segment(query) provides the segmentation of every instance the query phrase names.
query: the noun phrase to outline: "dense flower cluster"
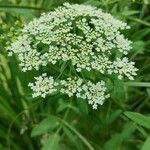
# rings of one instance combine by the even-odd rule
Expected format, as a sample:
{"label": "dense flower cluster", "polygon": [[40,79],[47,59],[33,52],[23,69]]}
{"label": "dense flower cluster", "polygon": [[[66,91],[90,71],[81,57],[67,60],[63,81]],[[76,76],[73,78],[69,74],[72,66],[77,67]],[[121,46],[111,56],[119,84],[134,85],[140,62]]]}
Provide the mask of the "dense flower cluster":
{"label": "dense flower cluster", "polygon": [[32,87],[30,88],[34,91],[33,92],[32,96],[35,97],[40,96],[44,98],[45,98],[46,95],[57,91],[56,87],[58,84],[54,82],[54,81],[53,77],[47,77],[46,73],[42,74],[41,76],[37,77],[35,77],[35,81],[36,79],[35,83],[29,83],[29,87]]}
{"label": "dense flower cluster", "polygon": [[98,82],[95,84],[90,81],[89,80],[86,84],[81,78],[74,77],[76,78],[68,78],[65,80],[60,80],[59,82],[55,81],[54,80],[52,76],[48,77],[45,73],[38,77],[35,77],[35,83],[29,83],[29,85],[33,91],[33,92],[32,96],[35,97],[40,96],[44,98],[45,98],[46,95],[51,94],[55,92],[57,92],[58,86],[61,87],[62,87],[60,91],[61,93],[66,94],[70,97],[71,97],[74,95],[75,95],[79,98],[86,99],[88,99],[88,103],[92,105],[94,110],[95,109],[96,109],[98,104],[102,105],[104,103],[105,99],[109,97],[109,94],[106,94],[106,88],[105,83],[104,81]]}
{"label": "dense flower cluster", "polygon": [[[130,62],[127,57],[120,58],[118,57],[113,57],[118,53],[126,56],[131,48],[131,44],[132,42],[125,38],[121,31],[125,29],[129,29],[129,26],[125,23],[116,19],[108,13],[104,13],[101,9],[86,5],[77,5],[79,4],[70,5],[69,3],[65,3],[62,7],[59,7],[53,11],[47,13],[43,13],[40,18],[35,19],[29,23],[23,28],[22,33],[14,43],[8,48],[10,56],[14,53],[17,54],[21,66],[23,71],[31,70],[34,69],[38,70],[40,66],[45,66],[49,64],[56,65],[57,62],[61,62],[70,61],[75,68],[77,72],[82,72],[82,70],[96,70],[102,74],[111,74],[117,75],[120,80],[125,76],[132,80],[135,75],[137,70],[134,66],[134,62]],[[101,81],[95,84],[89,81],[85,84],[81,78],[73,77],[75,78],[68,78],[65,80],[61,80],[59,83],[61,87],[60,92],[66,94],[70,96],[76,95],[78,97],[89,100],[89,103],[93,105],[93,108],[97,108],[97,104],[102,104],[107,97],[105,83]],[[45,73],[43,75],[35,78],[37,82],[29,84],[29,85],[33,91],[33,97],[40,96],[45,97],[46,95],[58,90],[57,89],[57,83],[53,77],[47,77]]]}

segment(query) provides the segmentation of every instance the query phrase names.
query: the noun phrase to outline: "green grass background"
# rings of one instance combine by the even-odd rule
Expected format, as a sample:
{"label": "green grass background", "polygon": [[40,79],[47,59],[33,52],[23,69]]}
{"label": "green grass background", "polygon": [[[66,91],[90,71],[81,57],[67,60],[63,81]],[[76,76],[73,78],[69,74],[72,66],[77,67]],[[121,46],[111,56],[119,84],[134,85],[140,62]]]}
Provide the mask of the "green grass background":
{"label": "green grass background", "polygon": [[[150,0],[65,0],[0,0],[0,150],[85,150],[150,150],[150,68]],[[101,8],[105,11],[126,22],[131,26],[130,30],[125,32],[125,34],[129,39],[133,41],[133,48],[129,54],[130,59],[136,62],[136,66],[139,68],[138,75],[133,82],[115,80],[113,87],[112,97],[101,106],[95,112],[85,101],[71,100],[67,97],[58,95],[50,96],[45,99],[38,98],[34,100],[31,96],[31,91],[27,86],[28,82],[32,81],[37,72],[31,71],[23,74],[19,69],[17,60],[14,55],[11,59],[7,55],[6,46],[10,43],[14,41],[19,32],[23,24],[27,23],[35,17],[39,17],[40,13],[49,11],[63,4],[64,2],[89,4],[96,7]]]}

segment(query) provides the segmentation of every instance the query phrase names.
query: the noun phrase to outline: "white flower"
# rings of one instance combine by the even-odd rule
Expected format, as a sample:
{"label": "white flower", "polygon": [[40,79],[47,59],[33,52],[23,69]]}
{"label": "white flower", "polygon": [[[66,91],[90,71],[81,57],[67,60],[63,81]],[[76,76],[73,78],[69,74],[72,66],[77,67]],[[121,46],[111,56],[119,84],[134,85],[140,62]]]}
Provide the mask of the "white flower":
{"label": "white flower", "polygon": [[61,81],[61,85],[63,86],[60,91],[62,93],[66,94],[70,97],[74,95],[77,91],[80,91],[82,82],[84,81],[81,79],[73,78],[75,79],[69,78],[68,77],[66,81],[64,80]]}
{"label": "white flower", "polygon": [[24,72],[28,70],[32,70],[32,68],[35,68],[37,71],[39,68],[39,66],[41,62],[41,60],[39,60],[39,57],[40,53],[35,50],[34,50],[27,52],[23,53],[19,53],[18,55],[18,59],[21,61],[20,66],[22,67],[22,71],[24,71]]}
{"label": "white flower", "polygon": [[74,95],[76,95],[78,98],[87,99],[89,104],[91,104],[93,107],[93,109],[97,109],[98,104],[99,105],[102,105],[104,103],[105,99],[109,97],[109,94],[106,94],[107,89],[105,85],[105,83],[104,81],[98,82],[95,84],[90,81],[89,81],[86,83],[85,84],[81,78],[77,78],[71,79],[73,78],[68,78],[67,81],[63,80],[62,79],[61,84],[65,87],[62,87],[61,92],[66,94],[70,97]]}
{"label": "white flower", "polygon": [[94,56],[93,59],[94,59],[92,63],[91,62],[91,67],[94,69],[98,70],[99,72],[103,74],[106,73],[107,70],[110,69],[111,69],[112,62],[108,59],[109,58],[103,55],[101,56],[97,56],[99,57]]}
{"label": "white flower", "polygon": [[16,41],[13,43],[7,48],[10,53],[14,53],[18,54],[23,53],[30,51],[32,51],[30,44],[31,44],[31,38],[27,37],[29,36],[25,34],[23,35],[18,37]]}
{"label": "white flower", "polygon": [[113,72],[117,74],[119,79],[121,79],[124,77],[122,76],[126,76],[131,80],[135,79],[132,77],[138,74],[136,72],[138,69],[134,67],[135,62],[134,64],[134,62],[129,62],[127,57],[124,57],[122,60],[119,58],[118,57],[116,61],[114,61],[113,66],[114,67]]}
{"label": "white flower", "polygon": [[38,77],[35,77],[35,81],[36,79],[35,83],[29,83],[29,87],[31,88],[33,92],[32,96],[35,97],[41,96],[41,97],[45,98],[46,96],[47,95],[57,91],[56,87],[57,85],[57,83],[55,83],[53,77],[49,76],[51,77],[47,77],[47,74],[45,73],[40,76]]}
{"label": "white flower", "polygon": [[95,110],[99,104],[101,106],[109,95],[105,93],[107,90],[104,81],[97,82],[95,84],[88,80],[87,82],[81,78],[77,77],[78,73],[80,75],[85,71],[98,71],[100,76],[105,74],[114,75],[121,79],[125,76],[132,80],[135,75],[137,70],[134,66],[134,62],[129,62],[127,56],[122,58],[116,58],[115,54],[121,53],[122,56],[127,55],[131,48],[131,41],[124,36],[122,30],[129,29],[126,23],[116,19],[111,15],[102,11],[102,10],[92,6],[75,4],[71,5],[67,2],[62,6],[57,8],[53,11],[47,13],[43,13],[40,18],[36,18],[24,26],[22,33],[17,39],[17,40],[8,47],[9,56],[16,54],[20,62],[21,67],[24,72],[30,70],[34,69],[42,71],[42,66],[52,65],[57,68],[63,67],[64,62],[71,64],[70,68],[70,73],[72,77],[62,80],[58,80],[58,82],[51,76],[49,77],[45,74],[35,78],[35,83],[30,83],[29,85],[33,92],[33,97],[41,96],[44,97],[56,91],[66,94],[70,97],[73,96],[88,100],[88,103],[92,105]]}
{"label": "white flower", "polygon": [[[48,13],[43,13],[40,18],[35,19],[23,27],[22,33],[23,34],[19,36],[17,41],[13,43],[9,48],[10,55],[12,55],[12,52],[18,54],[20,61],[23,71],[30,70],[34,68],[38,69],[40,65],[45,66],[50,63],[55,64],[59,61],[66,61],[70,60],[75,67],[78,73],[84,69],[88,70],[95,69],[103,73],[107,73],[108,68],[110,73],[111,62],[112,60],[108,57],[113,53],[115,49],[126,55],[131,48],[131,42],[122,35],[120,31],[129,28],[127,24],[114,18],[114,17],[107,13],[102,12],[102,10],[95,7],[84,5],[77,5],[79,4],[70,5],[69,3],[65,3],[62,7],[58,7],[55,11],[52,11]],[[39,50],[39,45],[42,45],[43,48],[46,47],[43,51]],[[21,55],[21,60],[20,57],[20,53]],[[31,57],[33,58],[31,61]],[[32,61],[32,65],[30,65]]]}
{"label": "white flower", "polygon": [[103,105],[103,104],[105,100],[105,99],[109,97],[109,94],[106,94],[107,89],[106,88],[105,83],[104,81],[98,82],[95,84],[93,84],[93,83],[89,81],[87,84],[87,88],[85,90],[84,88],[85,95],[88,100],[88,103],[92,105],[93,107],[93,109],[97,109],[98,104],[99,105]]}
{"label": "white flower", "polygon": [[125,39],[123,35],[118,34],[116,37],[116,39],[114,39],[114,41],[117,45],[118,50],[121,52],[123,52],[123,54],[127,55],[129,50],[131,49],[131,46],[129,46],[133,43],[127,39]]}

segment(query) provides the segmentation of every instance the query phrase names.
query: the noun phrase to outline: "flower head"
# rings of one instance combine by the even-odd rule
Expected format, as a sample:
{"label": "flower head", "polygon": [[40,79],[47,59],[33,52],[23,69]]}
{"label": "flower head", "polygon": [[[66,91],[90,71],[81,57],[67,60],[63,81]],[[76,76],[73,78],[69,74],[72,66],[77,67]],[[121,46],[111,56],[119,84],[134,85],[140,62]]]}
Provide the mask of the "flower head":
{"label": "flower head", "polygon": [[[84,99],[88,99],[88,102],[93,105],[93,108],[97,108],[97,104],[102,104],[108,96],[106,93],[106,89],[104,81],[100,81],[95,84],[90,81],[84,82],[82,78],[75,75],[83,71],[88,71],[95,70],[102,74],[109,74],[116,75],[120,80],[125,76],[132,80],[135,75],[137,70],[134,66],[134,62],[129,62],[127,57],[114,57],[118,53],[123,55],[121,56],[127,55],[131,48],[131,41],[126,38],[122,33],[122,30],[129,29],[129,26],[125,23],[116,19],[111,15],[102,11],[102,10],[92,6],[75,4],[71,5],[68,3],[66,3],[62,6],[57,8],[53,11],[47,13],[43,13],[40,18],[36,18],[30,22],[22,28],[22,33],[14,43],[12,43],[8,49],[10,55],[15,54],[17,55],[21,65],[23,72],[34,69],[39,70],[42,66],[62,64],[67,61],[71,62],[71,64],[75,69],[76,73],[72,75],[75,77],[70,77],[64,80],[59,81],[61,87],[60,92],[69,96],[77,95],[76,96]],[[35,83],[28,84],[33,91],[33,97],[40,96],[45,97],[46,95],[58,90],[57,88],[55,79],[52,76],[48,77],[45,73],[40,76],[35,78]]]}
{"label": "flower head", "polygon": [[89,81],[87,84],[87,88],[88,87],[86,91],[85,89],[85,94],[88,100],[89,104],[91,104],[93,107],[93,109],[97,109],[97,107],[99,104],[102,105],[104,103],[105,99],[109,97],[109,94],[106,94],[106,89],[107,91],[105,84],[105,82],[104,81],[98,82],[95,84],[93,84],[93,83]]}
{"label": "flower head", "polygon": [[56,87],[57,85],[57,83],[55,83],[53,77],[49,76],[51,77],[47,77],[47,74],[45,73],[38,77],[35,77],[35,81],[36,79],[35,83],[29,83],[29,87],[32,89],[33,93],[33,95],[31,96],[36,97],[40,96],[44,98],[45,98],[45,96],[52,93],[57,91]]}

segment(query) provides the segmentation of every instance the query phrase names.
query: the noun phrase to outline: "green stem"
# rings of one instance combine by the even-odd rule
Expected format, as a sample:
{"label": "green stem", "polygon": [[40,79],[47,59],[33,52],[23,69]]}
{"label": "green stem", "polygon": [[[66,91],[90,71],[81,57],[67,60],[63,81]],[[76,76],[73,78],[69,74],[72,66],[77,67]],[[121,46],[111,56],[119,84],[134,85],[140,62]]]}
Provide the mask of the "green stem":
{"label": "green stem", "polygon": [[13,5],[0,5],[0,8],[5,8],[5,9],[10,8],[14,9],[12,8],[19,9],[25,9],[38,10],[47,10],[43,8],[34,7],[30,6],[31,7],[27,6],[23,6]]}
{"label": "green stem", "polygon": [[[69,129],[83,142],[89,149],[90,150],[94,150],[94,149],[88,141],[75,129],[70,125],[69,126],[69,122],[68,124],[65,120],[62,120],[65,118],[62,119],[58,117],[54,116],[55,117],[59,120],[57,121],[59,121]],[[42,113],[43,114],[39,114],[37,115],[46,116],[53,116],[53,115]],[[56,133],[58,134],[62,127],[61,125],[57,130]],[[65,114],[67,114],[69,113],[67,110]],[[66,115],[63,116],[65,117]]]}
{"label": "green stem", "polygon": [[[20,121],[19,123],[17,119],[28,110],[33,108],[35,106],[41,102],[41,100],[39,101],[32,106],[27,108],[28,109],[25,109],[22,111],[15,117],[13,119],[10,123],[9,128],[8,126],[7,139],[8,149],[11,150],[10,137],[12,128],[14,124],[18,127],[16,128],[20,128]],[[43,101],[43,100],[42,99],[42,101]]]}
{"label": "green stem", "polygon": [[150,23],[147,22],[137,18],[132,17],[128,17],[128,19],[132,20],[139,23],[144,25],[150,27]]}
{"label": "green stem", "polygon": [[60,121],[73,132],[77,135],[80,140],[90,149],[88,150],[94,150],[94,149],[88,141],[76,130],[70,125],[65,121],[63,120]]}
{"label": "green stem", "polygon": [[126,85],[127,86],[140,87],[150,87],[150,82],[127,82],[125,83]]}

